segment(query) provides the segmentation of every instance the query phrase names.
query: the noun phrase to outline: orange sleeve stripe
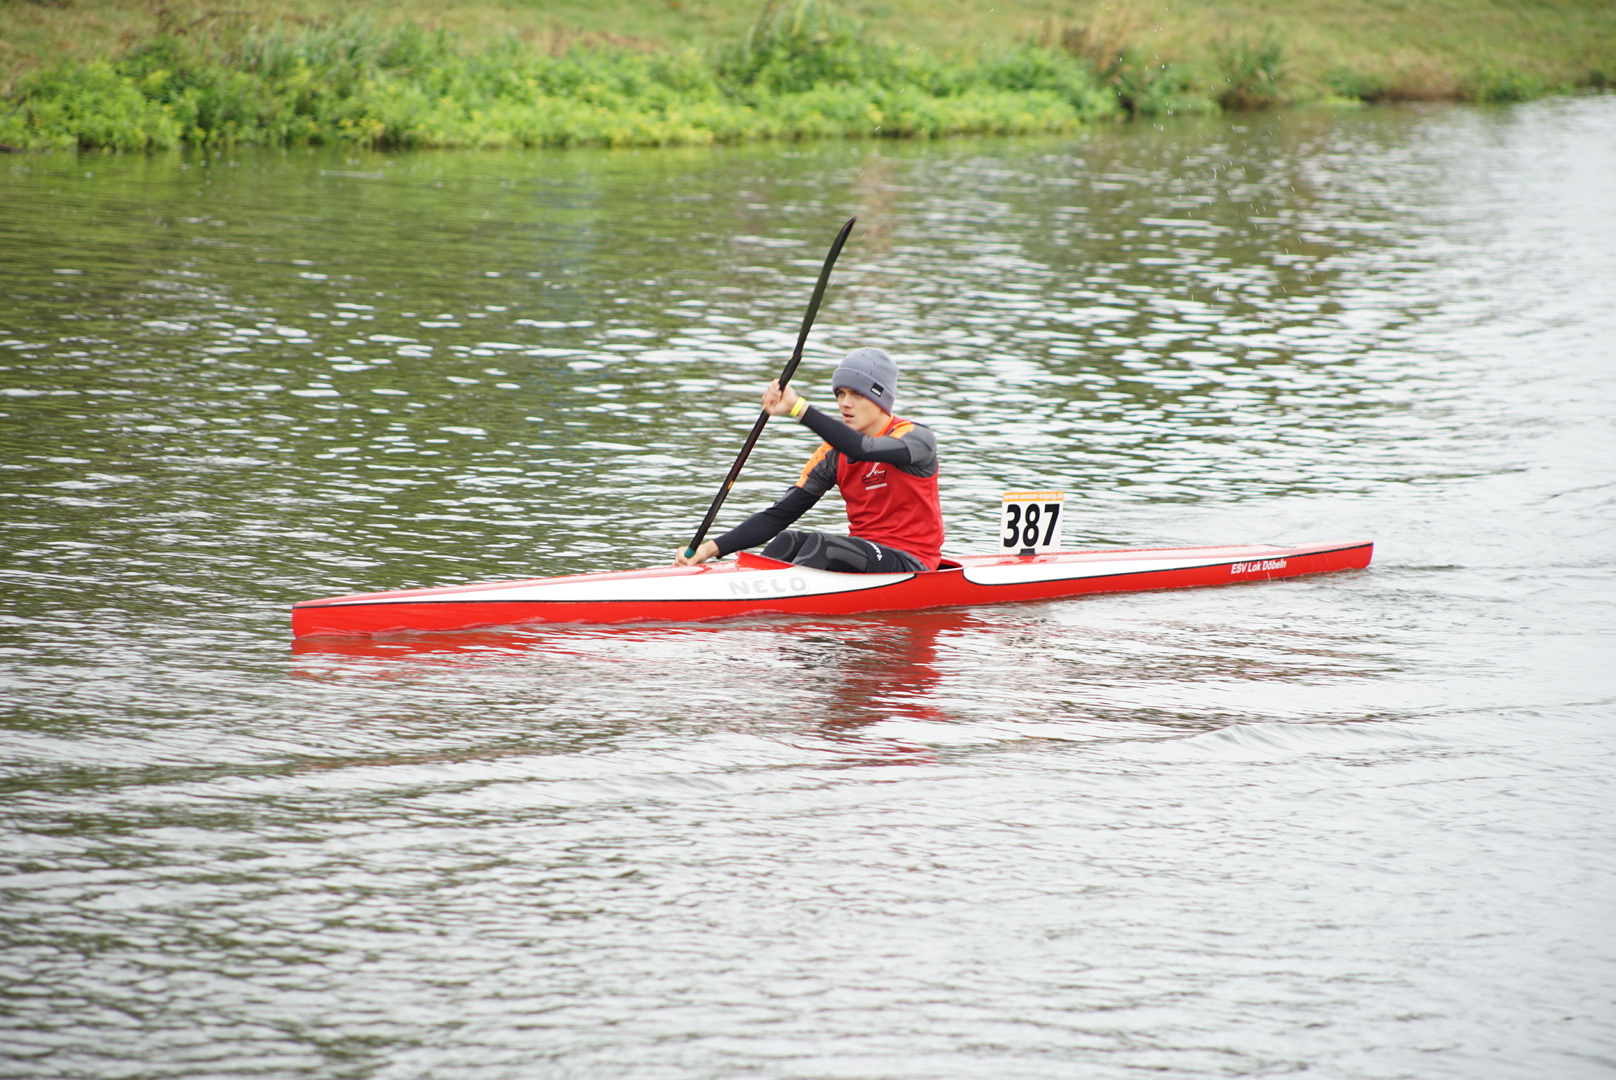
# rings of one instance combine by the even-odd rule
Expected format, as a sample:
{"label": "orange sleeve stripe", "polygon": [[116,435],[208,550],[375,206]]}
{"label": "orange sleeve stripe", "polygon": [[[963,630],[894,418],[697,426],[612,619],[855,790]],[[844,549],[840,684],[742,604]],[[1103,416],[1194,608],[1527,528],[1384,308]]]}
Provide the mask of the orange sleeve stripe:
{"label": "orange sleeve stripe", "polygon": [[812,471],[826,456],[831,450],[829,443],[821,443],[804,467],[800,475],[796,486],[803,487],[806,483]]}

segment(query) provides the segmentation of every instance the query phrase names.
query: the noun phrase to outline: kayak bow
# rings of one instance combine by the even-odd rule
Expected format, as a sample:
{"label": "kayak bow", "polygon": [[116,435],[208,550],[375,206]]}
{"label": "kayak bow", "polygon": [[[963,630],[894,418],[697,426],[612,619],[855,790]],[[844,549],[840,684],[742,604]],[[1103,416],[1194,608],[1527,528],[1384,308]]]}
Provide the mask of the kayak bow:
{"label": "kayak bow", "polygon": [[1040,555],[980,555],[946,559],[936,571],[882,574],[848,574],[805,568],[742,552],[733,562],[340,596],[296,603],[292,610],[293,636],[365,636],[417,631],[446,631],[521,624],[692,621],[764,615],[827,616],[1059,598],[1088,594],[1220,585],[1367,567],[1373,554],[1370,541],[1338,543],[1054,552]]}

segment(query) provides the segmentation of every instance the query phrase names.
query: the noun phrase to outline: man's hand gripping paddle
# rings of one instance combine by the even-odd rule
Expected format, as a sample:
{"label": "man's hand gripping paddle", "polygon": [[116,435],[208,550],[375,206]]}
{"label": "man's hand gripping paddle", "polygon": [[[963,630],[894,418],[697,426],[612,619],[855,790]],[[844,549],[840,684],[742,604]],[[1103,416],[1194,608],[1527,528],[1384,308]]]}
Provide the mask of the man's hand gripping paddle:
{"label": "man's hand gripping paddle", "polygon": [[[782,389],[786,386],[800,362],[808,335],[827,287],[833,266],[857,219],[851,217],[841,228],[829,251],[807,308],[795,350],[777,381]],[[720,510],[769,418],[768,411],[762,411],[721,487],[684,554],[686,558],[693,558]]]}

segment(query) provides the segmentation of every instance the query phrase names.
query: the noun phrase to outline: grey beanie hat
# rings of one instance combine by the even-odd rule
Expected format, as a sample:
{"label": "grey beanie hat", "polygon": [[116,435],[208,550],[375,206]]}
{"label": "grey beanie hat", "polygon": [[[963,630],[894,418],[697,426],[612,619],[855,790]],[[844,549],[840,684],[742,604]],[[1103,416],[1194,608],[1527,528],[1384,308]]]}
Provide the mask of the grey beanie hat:
{"label": "grey beanie hat", "polygon": [[841,362],[832,375],[832,389],[848,388],[874,402],[890,415],[894,411],[896,382],[898,373],[897,366],[884,350],[872,347],[863,347],[850,352]]}

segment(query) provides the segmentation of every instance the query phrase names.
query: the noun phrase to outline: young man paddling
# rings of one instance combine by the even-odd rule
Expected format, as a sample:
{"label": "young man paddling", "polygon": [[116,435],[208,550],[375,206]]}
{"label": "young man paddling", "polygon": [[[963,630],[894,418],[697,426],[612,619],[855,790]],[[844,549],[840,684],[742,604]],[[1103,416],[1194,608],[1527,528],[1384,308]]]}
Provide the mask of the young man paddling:
{"label": "young man paddling", "polygon": [[[705,540],[689,559],[681,551],[673,564],[690,565],[767,543],[760,554],[780,561],[832,571],[867,573],[934,570],[940,562],[943,530],[937,486],[938,462],[935,436],[929,429],[893,415],[897,366],[882,349],[861,347],[846,356],[831,377],[841,419],[817,410],[791,388],[771,382],[763,394],[763,408],[772,416],[791,416],[825,440],[809,460],[797,482],[780,500],[715,540]],[[844,537],[788,528],[833,486],[840,490],[847,510],[850,535]]]}

